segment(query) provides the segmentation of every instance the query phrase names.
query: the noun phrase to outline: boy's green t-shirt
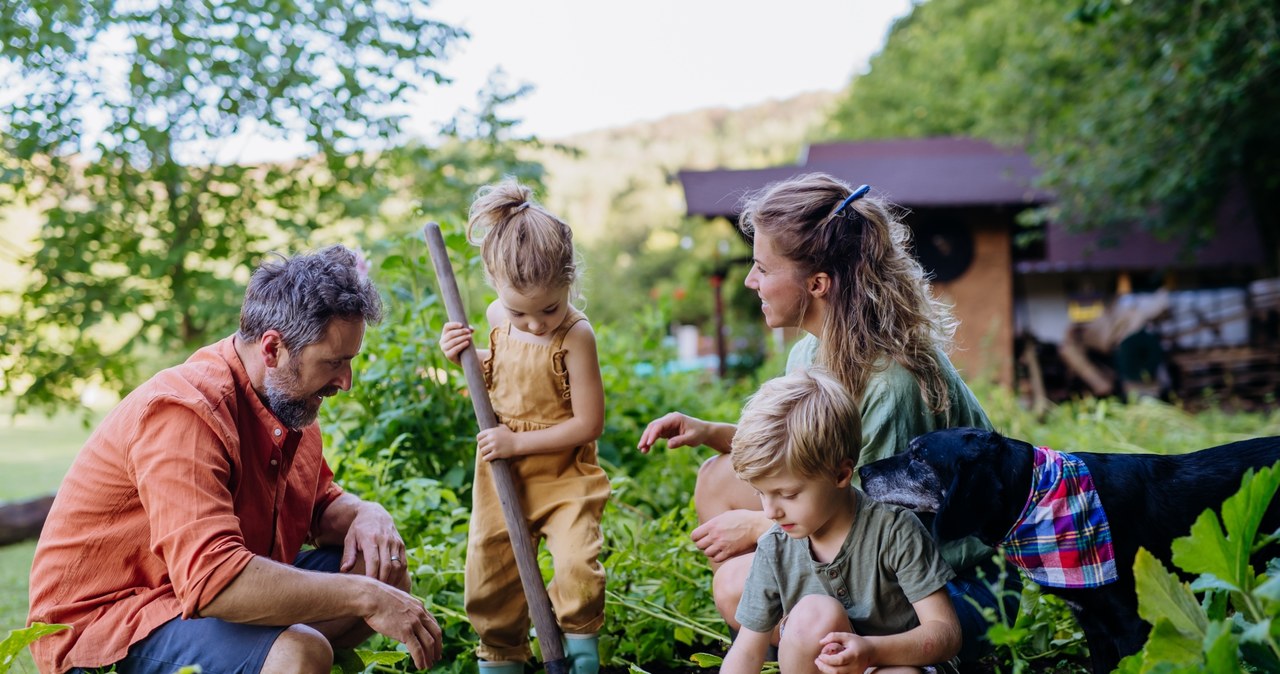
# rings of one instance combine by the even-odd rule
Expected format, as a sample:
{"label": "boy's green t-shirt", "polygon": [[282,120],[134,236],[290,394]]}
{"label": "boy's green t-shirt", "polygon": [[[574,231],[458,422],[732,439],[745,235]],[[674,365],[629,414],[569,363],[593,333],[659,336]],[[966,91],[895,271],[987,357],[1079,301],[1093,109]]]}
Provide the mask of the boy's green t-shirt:
{"label": "boy's green t-shirt", "polygon": [[[806,595],[828,595],[841,603],[857,635],[901,634],[920,624],[912,604],[943,588],[955,573],[941,558],[931,537],[911,511],[874,501],[855,488],[855,519],[838,554],[830,563],[822,564],[812,558],[807,538],[793,539],[775,525],[758,540],[758,548],[735,615],[739,625],[766,634]],[[954,671],[949,663],[939,663],[941,672]]]}
{"label": "boy's green t-shirt", "polygon": [[[947,415],[937,415],[927,408],[915,377],[896,361],[891,361],[869,379],[861,403],[862,444],[858,466],[892,456],[904,450],[912,438],[934,430],[952,427],[972,427],[993,430],[991,423],[973,394],[949,360],[944,355],[940,360],[948,387],[951,405]],[[973,537],[941,544],[942,555],[956,570],[964,570],[990,559],[995,552]],[[819,342],[815,336],[807,335],[794,345],[789,354],[786,371],[790,372],[812,366],[816,359]],[[860,485],[855,474],[855,485]]]}

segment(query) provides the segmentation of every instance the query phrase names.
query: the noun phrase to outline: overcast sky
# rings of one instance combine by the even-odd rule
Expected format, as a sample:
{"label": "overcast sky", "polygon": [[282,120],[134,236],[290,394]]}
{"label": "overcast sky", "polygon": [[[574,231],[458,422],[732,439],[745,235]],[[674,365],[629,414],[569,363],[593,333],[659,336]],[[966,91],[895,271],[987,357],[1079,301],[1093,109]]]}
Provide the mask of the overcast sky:
{"label": "overcast sky", "polygon": [[421,106],[415,127],[425,134],[459,107],[474,104],[476,93],[493,69],[501,66],[512,82],[533,84],[535,91],[510,111],[524,120],[522,131],[549,138],[712,106],[738,107],[815,90],[838,90],[865,67],[870,56],[880,49],[893,20],[909,12],[911,0],[646,0],[638,3],[609,0],[436,0],[429,12],[441,21],[466,28],[473,37],[460,44],[442,69],[457,82],[445,92],[433,91]]}

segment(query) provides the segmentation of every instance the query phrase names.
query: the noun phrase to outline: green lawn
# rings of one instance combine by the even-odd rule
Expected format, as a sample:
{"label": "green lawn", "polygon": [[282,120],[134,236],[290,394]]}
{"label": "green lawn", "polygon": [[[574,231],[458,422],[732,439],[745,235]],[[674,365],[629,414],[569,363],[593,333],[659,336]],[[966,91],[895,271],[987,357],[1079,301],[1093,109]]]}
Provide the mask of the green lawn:
{"label": "green lawn", "polygon": [[[38,415],[11,416],[5,408],[0,419],[0,502],[22,500],[54,492],[79,449],[91,431],[75,415],[61,415],[51,418]],[[35,548],[35,542],[0,547],[0,636],[25,624],[27,609],[28,576]],[[14,661],[14,672],[34,672],[35,668],[25,651]]]}

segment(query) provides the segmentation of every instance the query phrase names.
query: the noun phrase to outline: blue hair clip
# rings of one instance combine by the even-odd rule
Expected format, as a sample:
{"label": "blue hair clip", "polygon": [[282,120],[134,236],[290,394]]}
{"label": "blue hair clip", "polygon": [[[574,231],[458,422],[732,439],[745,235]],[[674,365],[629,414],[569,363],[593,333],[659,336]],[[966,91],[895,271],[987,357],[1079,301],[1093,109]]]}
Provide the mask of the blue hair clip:
{"label": "blue hair clip", "polygon": [[834,212],[834,214],[839,214],[848,206],[853,202],[867,194],[871,189],[869,185],[863,184],[852,192],[839,206]]}

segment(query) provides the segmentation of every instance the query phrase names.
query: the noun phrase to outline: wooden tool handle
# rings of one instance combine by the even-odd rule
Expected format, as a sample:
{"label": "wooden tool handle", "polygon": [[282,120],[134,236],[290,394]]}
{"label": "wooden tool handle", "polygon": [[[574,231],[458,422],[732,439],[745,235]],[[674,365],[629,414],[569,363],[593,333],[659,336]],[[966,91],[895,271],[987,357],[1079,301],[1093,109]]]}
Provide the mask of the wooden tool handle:
{"label": "wooden tool handle", "polygon": [[[543,655],[544,666],[549,674],[567,674],[570,665],[565,658],[561,631],[556,620],[537,564],[536,549],[517,495],[510,467],[505,459],[495,459],[489,463],[506,523],[520,577]],[[449,320],[467,324],[467,318],[440,227],[436,222],[430,222],[423,228]],[[492,429],[498,424],[484,381],[475,348],[469,347],[461,351],[460,358],[480,430]]]}

